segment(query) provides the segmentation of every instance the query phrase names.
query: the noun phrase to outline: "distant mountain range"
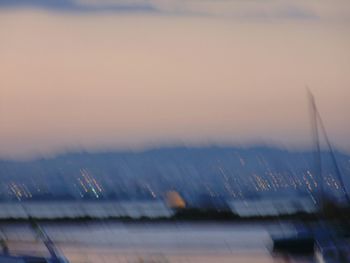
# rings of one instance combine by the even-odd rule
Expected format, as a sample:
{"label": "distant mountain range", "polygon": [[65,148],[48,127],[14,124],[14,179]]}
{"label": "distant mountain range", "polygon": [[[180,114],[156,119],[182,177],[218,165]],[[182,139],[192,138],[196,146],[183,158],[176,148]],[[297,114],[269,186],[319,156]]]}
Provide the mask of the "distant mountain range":
{"label": "distant mountain range", "polygon": [[[320,177],[315,174],[313,153],[306,151],[291,151],[265,146],[247,148],[233,147],[173,147],[152,149],[140,152],[110,152],[90,153],[86,152],[68,153],[51,158],[28,161],[20,161],[0,160],[0,196],[1,200],[30,199],[121,199],[154,199],[163,198],[167,191],[174,190],[178,192],[189,202],[197,202],[211,198],[246,198],[303,195],[314,195],[320,187]],[[337,197],[343,193],[329,154],[322,151],[322,179],[325,190]],[[337,151],[335,155],[340,168],[345,185],[350,189],[350,156]]]}

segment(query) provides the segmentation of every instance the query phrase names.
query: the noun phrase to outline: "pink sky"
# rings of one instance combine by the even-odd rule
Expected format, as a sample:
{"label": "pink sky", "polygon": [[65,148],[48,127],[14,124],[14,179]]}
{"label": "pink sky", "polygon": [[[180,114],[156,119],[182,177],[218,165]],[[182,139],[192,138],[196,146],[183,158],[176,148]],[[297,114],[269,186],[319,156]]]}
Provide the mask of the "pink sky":
{"label": "pink sky", "polygon": [[[350,123],[348,115],[350,111],[350,32],[349,21],[346,16],[349,6],[344,4],[339,10],[323,4],[315,5],[312,10],[321,16],[316,18],[270,17],[266,19],[246,16],[245,6],[234,9],[234,15],[222,7],[185,7],[182,15],[136,13],[80,13],[20,8],[0,10],[0,73],[0,155],[19,156],[31,154],[42,154],[76,148],[95,149],[140,147],[173,143],[197,144],[216,143],[250,143],[258,141],[279,143],[291,147],[302,147],[311,144],[310,128],[305,86],[309,86],[314,93],[330,137],[337,147],[350,152]],[[211,15],[191,15],[192,8],[203,13],[213,11]]]}

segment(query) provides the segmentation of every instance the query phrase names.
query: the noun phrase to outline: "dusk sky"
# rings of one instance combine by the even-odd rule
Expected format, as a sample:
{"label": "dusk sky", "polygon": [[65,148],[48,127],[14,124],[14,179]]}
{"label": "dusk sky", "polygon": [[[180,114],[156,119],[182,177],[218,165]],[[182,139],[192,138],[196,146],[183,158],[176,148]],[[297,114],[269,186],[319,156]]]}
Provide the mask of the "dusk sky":
{"label": "dusk sky", "polygon": [[293,148],[309,147],[312,142],[306,91],[306,85],[312,90],[331,140],[339,149],[350,152],[350,0],[344,0],[279,0],[61,0],[0,0],[0,155],[7,157],[31,156],[78,149],[95,150],[137,148],[175,144],[188,145],[274,143]]}

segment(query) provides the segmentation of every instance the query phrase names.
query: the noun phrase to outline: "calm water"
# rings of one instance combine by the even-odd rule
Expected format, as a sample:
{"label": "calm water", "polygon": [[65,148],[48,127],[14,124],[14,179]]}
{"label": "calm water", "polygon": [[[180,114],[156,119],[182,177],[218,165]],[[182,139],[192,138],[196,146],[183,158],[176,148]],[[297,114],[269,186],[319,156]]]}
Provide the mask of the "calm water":
{"label": "calm water", "polygon": [[[268,251],[271,246],[270,232],[279,231],[277,232],[290,231],[288,225],[227,224],[156,223],[148,224],[128,224],[100,221],[92,223],[70,224],[44,224],[43,227],[64,255],[73,263],[105,263],[124,262],[128,263],[149,262],[216,262],[229,262],[246,263],[255,262],[259,263],[278,262],[310,262],[307,258],[290,261],[282,258],[273,258]],[[1,226],[2,231],[9,241],[11,251],[21,253],[30,251],[41,254],[46,254],[45,248],[37,239],[31,228],[26,224],[7,224]]]}

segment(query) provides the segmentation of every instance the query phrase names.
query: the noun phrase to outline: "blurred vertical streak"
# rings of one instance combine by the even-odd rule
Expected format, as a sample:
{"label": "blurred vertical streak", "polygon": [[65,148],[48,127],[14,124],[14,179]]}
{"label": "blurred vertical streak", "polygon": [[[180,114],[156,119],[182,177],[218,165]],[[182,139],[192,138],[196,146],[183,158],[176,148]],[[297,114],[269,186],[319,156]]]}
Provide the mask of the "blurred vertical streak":
{"label": "blurred vertical streak", "polygon": [[309,102],[310,116],[312,132],[312,135],[314,143],[315,148],[314,153],[314,160],[315,164],[314,170],[316,177],[318,181],[318,188],[316,200],[317,200],[320,209],[323,205],[323,201],[322,197],[324,193],[323,192],[323,183],[322,172],[321,159],[320,146],[319,135],[317,119],[317,110],[315,100],[313,95],[308,87],[306,87],[308,95]]}

